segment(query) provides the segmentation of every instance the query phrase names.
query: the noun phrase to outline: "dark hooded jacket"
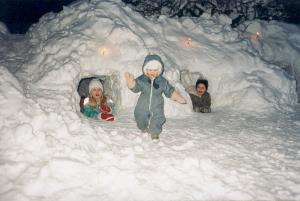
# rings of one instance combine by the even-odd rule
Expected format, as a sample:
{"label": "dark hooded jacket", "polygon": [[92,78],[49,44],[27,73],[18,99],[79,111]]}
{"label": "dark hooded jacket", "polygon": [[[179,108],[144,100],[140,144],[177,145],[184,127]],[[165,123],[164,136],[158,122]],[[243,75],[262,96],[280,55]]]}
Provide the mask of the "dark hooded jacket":
{"label": "dark hooded jacket", "polygon": [[195,112],[208,113],[212,112],[211,111],[211,98],[209,93],[207,92],[206,92],[201,96],[199,95],[197,91],[193,88],[193,89],[188,90],[188,92],[190,96],[192,101],[193,109]]}

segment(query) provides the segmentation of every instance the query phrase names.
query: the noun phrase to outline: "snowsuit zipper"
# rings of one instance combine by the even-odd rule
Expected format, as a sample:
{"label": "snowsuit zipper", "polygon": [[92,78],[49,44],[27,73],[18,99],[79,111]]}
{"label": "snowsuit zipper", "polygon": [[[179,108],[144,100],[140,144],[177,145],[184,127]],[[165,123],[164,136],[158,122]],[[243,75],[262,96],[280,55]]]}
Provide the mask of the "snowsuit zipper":
{"label": "snowsuit zipper", "polygon": [[153,112],[151,112],[152,97],[153,93],[153,87],[154,79],[151,79],[151,83],[150,94],[149,106],[150,118],[149,119],[147,128],[149,129],[149,128],[151,121],[151,120],[153,116]]}

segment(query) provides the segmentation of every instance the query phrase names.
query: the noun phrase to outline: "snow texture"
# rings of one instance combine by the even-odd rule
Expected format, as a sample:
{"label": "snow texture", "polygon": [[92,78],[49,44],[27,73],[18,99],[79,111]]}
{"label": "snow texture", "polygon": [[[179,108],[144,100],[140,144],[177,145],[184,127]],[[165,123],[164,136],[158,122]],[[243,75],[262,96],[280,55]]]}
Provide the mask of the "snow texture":
{"label": "snow texture", "polygon": [[257,21],[253,22],[249,22],[245,23],[247,28],[244,36],[250,38],[251,49],[255,49],[255,54],[260,56],[264,60],[271,64],[273,64],[282,68],[290,75],[294,77],[297,81],[297,93],[299,98],[300,96],[300,36],[299,34],[300,30],[299,26],[281,23],[274,21],[270,22],[262,21]]}
{"label": "snow texture", "polygon": [[6,25],[4,23],[0,22],[0,34],[7,34],[8,32]]}
{"label": "snow texture", "polygon": [[[139,200],[300,200],[300,194],[300,151],[300,109],[297,100],[295,77],[280,66],[269,62],[268,58],[278,55],[276,48],[292,47],[295,54],[282,55],[284,62],[298,54],[299,30],[284,24],[276,24],[276,27],[294,31],[289,38],[275,31],[273,25],[263,24],[260,29],[281,40],[290,40],[289,44],[280,43],[275,49],[265,49],[255,46],[256,42],[270,44],[268,39],[252,38],[253,34],[232,30],[224,19],[203,15],[197,20],[185,18],[180,20],[163,17],[153,21],[147,20],[117,0],[105,1],[78,1],[57,14],[47,14],[24,36],[1,35],[0,60],[0,200],[21,201],[55,201]],[[148,135],[138,130],[133,117],[133,110],[138,96],[127,89],[123,74],[128,71],[139,77],[144,57],[149,53],[158,53],[165,63],[165,76],[188,101],[187,105],[181,105],[166,98],[165,105],[167,121],[158,143],[153,143]],[[77,89],[80,80],[93,76],[108,79],[105,92],[117,98],[117,121],[112,123],[102,122],[85,118],[79,112],[79,96]],[[198,77],[208,78],[213,105],[211,114],[196,114],[191,112],[191,103],[184,89],[192,86]]]}

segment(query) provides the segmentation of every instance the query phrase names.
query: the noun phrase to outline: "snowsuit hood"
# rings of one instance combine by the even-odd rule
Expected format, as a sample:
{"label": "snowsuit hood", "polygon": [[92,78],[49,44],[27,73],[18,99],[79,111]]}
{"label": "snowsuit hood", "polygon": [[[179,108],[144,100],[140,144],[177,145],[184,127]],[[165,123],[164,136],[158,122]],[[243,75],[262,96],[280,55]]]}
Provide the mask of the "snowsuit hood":
{"label": "snowsuit hood", "polygon": [[143,67],[142,65],[143,74],[146,75],[146,70],[148,66],[146,65],[152,62],[156,62],[160,64],[160,66],[158,66],[159,74],[160,77],[163,74],[164,70],[164,64],[160,56],[159,56],[155,54],[151,55],[147,55],[144,60]]}

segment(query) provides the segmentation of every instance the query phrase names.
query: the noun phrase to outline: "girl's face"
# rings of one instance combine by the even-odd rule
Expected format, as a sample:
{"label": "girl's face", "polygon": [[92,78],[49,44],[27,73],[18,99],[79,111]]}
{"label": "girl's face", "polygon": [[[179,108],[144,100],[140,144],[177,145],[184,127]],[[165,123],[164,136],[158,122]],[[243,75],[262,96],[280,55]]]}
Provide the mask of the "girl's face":
{"label": "girl's face", "polygon": [[201,83],[197,85],[196,89],[197,91],[201,96],[204,95],[205,91],[206,93],[206,88],[204,84]]}
{"label": "girl's face", "polygon": [[93,98],[97,101],[100,101],[102,97],[102,90],[99,88],[92,88],[91,93],[90,91],[92,98]]}
{"label": "girl's face", "polygon": [[146,71],[146,75],[152,80],[156,78],[159,74],[159,70],[157,69],[147,69]]}

